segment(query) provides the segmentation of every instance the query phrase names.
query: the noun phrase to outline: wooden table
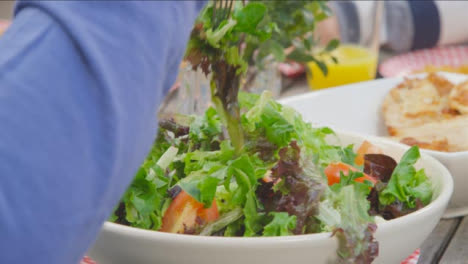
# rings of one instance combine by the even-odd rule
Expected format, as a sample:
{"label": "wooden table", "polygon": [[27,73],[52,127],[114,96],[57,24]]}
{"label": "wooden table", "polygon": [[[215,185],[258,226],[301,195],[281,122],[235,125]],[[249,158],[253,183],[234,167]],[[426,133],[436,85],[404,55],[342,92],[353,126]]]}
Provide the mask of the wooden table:
{"label": "wooden table", "polygon": [[[445,219],[440,221],[434,230],[421,246],[421,254],[418,264],[431,264],[435,263],[452,264],[468,264],[468,217],[459,217],[461,218]],[[295,80],[284,80],[284,89],[280,97],[285,97],[307,92],[310,91],[305,78],[300,78]]]}
{"label": "wooden table", "polygon": [[434,230],[426,240],[421,247],[421,255],[418,264],[434,263],[459,264],[468,263],[468,217],[458,217],[460,218],[446,219],[440,221]]}

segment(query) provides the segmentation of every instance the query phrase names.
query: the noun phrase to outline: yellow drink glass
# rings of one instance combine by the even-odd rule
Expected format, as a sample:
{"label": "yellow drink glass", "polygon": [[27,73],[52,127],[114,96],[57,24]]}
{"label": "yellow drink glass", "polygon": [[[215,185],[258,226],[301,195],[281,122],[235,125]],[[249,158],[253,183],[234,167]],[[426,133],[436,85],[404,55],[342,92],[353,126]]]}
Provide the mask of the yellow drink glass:
{"label": "yellow drink glass", "polygon": [[325,76],[319,68],[314,62],[309,62],[307,65],[308,69],[307,74],[308,85],[314,90],[326,88],[356,82],[364,81],[374,79],[376,74],[378,54],[368,49],[357,45],[347,44],[343,44],[330,54],[338,59],[338,63],[334,63],[329,57],[329,55],[323,58],[328,68],[328,74]]}
{"label": "yellow drink glass", "polygon": [[[348,15],[351,1],[330,1],[329,4],[334,15],[319,23],[316,31],[320,45],[325,46],[332,39],[338,39],[341,44],[329,54],[324,54],[318,49],[317,59],[323,61],[326,65],[329,73],[325,76],[317,65],[313,62],[307,63],[307,77],[310,88],[314,90],[374,79],[376,76],[377,65],[378,59],[380,30],[383,13],[384,1],[355,1],[355,5],[359,8],[362,18]],[[337,63],[333,62],[332,57],[338,59]]]}

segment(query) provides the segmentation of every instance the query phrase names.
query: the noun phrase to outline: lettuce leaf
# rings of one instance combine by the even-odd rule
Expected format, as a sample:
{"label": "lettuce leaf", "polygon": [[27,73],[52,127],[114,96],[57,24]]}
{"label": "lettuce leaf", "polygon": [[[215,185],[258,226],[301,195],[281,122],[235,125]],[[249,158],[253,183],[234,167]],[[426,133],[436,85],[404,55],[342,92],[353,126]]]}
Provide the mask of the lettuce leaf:
{"label": "lettuce leaf", "polygon": [[318,205],[320,201],[324,186],[321,182],[310,176],[301,166],[301,155],[299,147],[294,140],[289,146],[281,149],[279,153],[280,159],[272,169],[272,178],[277,184],[273,186],[272,182],[268,183],[263,182],[258,194],[261,201],[265,208],[266,212],[286,212],[292,216],[296,216],[296,226],[292,233],[297,234],[303,234],[306,230],[306,226],[309,219],[317,213]]}
{"label": "lettuce leaf", "polygon": [[249,156],[245,154],[232,162],[229,167],[230,172],[234,178],[238,186],[233,195],[233,202],[243,207],[245,231],[244,236],[255,236],[262,228],[261,222],[262,214],[258,213],[257,199],[255,193],[258,178],[251,159]]}
{"label": "lettuce leaf", "polygon": [[242,8],[236,9],[233,15],[234,18],[237,22],[236,29],[240,32],[246,32],[254,35],[261,34],[257,29],[258,24],[262,21],[264,17],[267,10],[266,6],[261,3],[250,2],[250,3],[246,5]]}
{"label": "lettuce leaf", "polygon": [[354,180],[363,176],[362,172],[356,172],[350,171],[347,176],[341,173],[340,182],[329,187],[325,193],[325,198],[319,203],[319,212],[316,217],[321,223],[321,231],[332,231],[339,241],[338,254],[338,259],[337,263],[371,263],[378,253],[378,244],[374,239],[373,235],[377,227],[374,223],[374,218],[369,215],[370,203],[367,198],[371,189],[372,184],[368,182],[361,183]]}
{"label": "lettuce leaf", "polygon": [[432,187],[430,182],[423,169],[418,171],[414,168],[414,165],[420,156],[419,148],[417,146],[413,146],[404,154],[399,163],[394,170],[390,179],[386,187],[379,195],[379,200],[382,205],[389,205],[398,200],[404,204],[407,208],[415,208],[418,199],[425,205],[429,203],[432,197]]}
{"label": "lettuce leaf", "polygon": [[224,228],[233,223],[242,217],[243,213],[241,208],[235,208],[222,215],[220,218],[213,222],[205,226],[200,233],[200,235],[208,236]]}
{"label": "lettuce leaf", "polygon": [[228,141],[223,141],[220,146],[220,150],[214,151],[201,151],[197,150],[192,152],[187,153],[183,156],[184,164],[184,172],[187,176],[181,179],[178,184],[179,186],[194,198],[205,205],[205,207],[209,207],[214,199],[218,185],[223,182],[228,176],[228,169],[225,165],[234,157],[234,150]]}
{"label": "lettuce leaf", "polygon": [[271,99],[271,95],[265,91],[262,95],[258,95],[245,93],[240,93],[239,98],[240,104],[243,109],[249,109],[242,116],[242,125],[246,131],[250,133],[251,141],[262,141],[263,137],[270,142],[277,146],[277,150],[288,145],[294,139],[300,147],[304,146],[303,151],[307,156],[315,156],[319,164],[326,165],[331,162],[343,159],[349,162],[355,154],[350,147],[344,149],[338,146],[331,146],[326,141],[326,137],[335,133],[328,127],[318,128],[313,128],[310,123],[305,122],[300,114],[291,108],[280,104]]}
{"label": "lettuce leaf", "polygon": [[248,132],[252,133],[259,129],[258,132],[267,138],[272,143],[280,148],[286,146],[291,140],[295,133],[294,126],[283,117],[282,112],[283,107],[271,99],[271,95],[267,92],[262,94],[253,107],[249,111],[242,115],[242,125]]}
{"label": "lettuce leaf", "polygon": [[337,237],[339,242],[338,255],[338,263],[371,263],[378,254],[378,245],[373,236],[376,229],[373,218],[369,216],[368,211],[370,206],[367,200],[367,195],[369,188],[366,184],[358,183],[353,183],[349,185],[342,185],[334,184],[340,188],[331,189],[327,192],[326,199],[321,202],[319,206],[319,213],[317,217],[321,222],[323,231],[333,231],[333,234]]}
{"label": "lettuce leaf", "polygon": [[339,154],[341,157],[341,161],[352,166],[357,167],[358,167],[355,163],[355,159],[357,155],[354,151],[353,149],[353,145],[348,145],[348,146],[344,148],[340,148]]}
{"label": "lettuce leaf", "polygon": [[263,232],[263,236],[284,236],[293,234],[292,232],[296,227],[296,216],[290,216],[288,213],[284,212],[271,212],[270,211],[269,216],[273,217],[271,221],[266,225],[265,226]]}
{"label": "lettuce leaf", "polygon": [[193,117],[193,121],[191,122],[189,132],[189,138],[190,150],[213,150],[213,143],[222,141],[220,139],[222,132],[222,126],[221,121],[219,116],[214,108],[211,107],[206,110],[205,114],[201,116],[197,116]]}
{"label": "lettuce leaf", "polygon": [[263,214],[264,213],[259,213],[257,210],[257,199],[255,195],[255,193],[253,189],[252,189],[247,192],[246,196],[246,200],[243,211],[245,217],[244,226],[245,224],[245,229],[244,236],[255,236],[262,228],[262,223],[261,225]]}
{"label": "lettuce leaf", "polygon": [[170,146],[161,156],[158,161],[153,164],[150,168],[149,160],[146,164],[149,168],[145,169],[144,167],[140,168],[136,176],[124,195],[122,201],[125,207],[126,216],[125,219],[130,225],[146,229],[158,230],[162,223],[162,217],[165,209],[170,199],[167,192],[170,186],[170,179],[165,176],[165,170],[174,159],[179,149]]}

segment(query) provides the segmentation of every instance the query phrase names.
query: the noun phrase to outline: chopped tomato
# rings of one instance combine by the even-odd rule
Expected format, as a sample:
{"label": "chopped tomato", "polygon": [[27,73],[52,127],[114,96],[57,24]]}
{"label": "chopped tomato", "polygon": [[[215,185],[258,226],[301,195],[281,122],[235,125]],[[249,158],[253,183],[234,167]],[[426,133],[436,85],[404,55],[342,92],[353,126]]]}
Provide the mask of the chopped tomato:
{"label": "chopped tomato", "polygon": [[201,208],[198,212],[198,216],[207,223],[215,221],[219,216],[219,214],[216,201],[214,199],[210,208]]}
{"label": "chopped tomato", "polygon": [[374,185],[378,182],[377,181],[375,178],[364,173],[364,176],[362,177],[356,178],[355,181],[357,182],[364,183],[365,180],[366,182],[366,180],[372,183],[372,185]]}
{"label": "chopped tomato", "polygon": [[205,224],[216,220],[219,216],[218,209],[214,200],[210,208],[204,208],[203,204],[199,202],[184,191],[181,191],[170,204],[163,217],[160,231],[172,233],[185,233],[185,231],[193,229],[200,224],[197,218],[201,219]]}
{"label": "chopped tomato", "polygon": [[273,180],[271,176],[271,171],[269,171],[271,170],[267,171],[262,179],[265,183],[269,183],[274,181]]}
{"label": "chopped tomato", "polygon": [[382,154],[382,150],[378,147],[367,141],[364,141],[359,148],[357,152],[357,155],[355,159],[355,163],[358,165],[363,165],[364,163],[364,155],[367,154]]}
{"label": "chopped tomato", "polygon": [[[355,168],[350,165],[340,162],[335,162],[337,163],[332,163],[327,166],[324,171],[326,176],[327,176],[329,186],[340,182],[341,173],[342,171],[343,175],[347,176],[349,175],[349,171],[357,171],[359,170]],[[366,174],[365,173],[363,177],[356,178],[355,181],[363,183],[366,180],[370,181],[373,185],[374,184],[378,181],[374,179],[374,178]]]}

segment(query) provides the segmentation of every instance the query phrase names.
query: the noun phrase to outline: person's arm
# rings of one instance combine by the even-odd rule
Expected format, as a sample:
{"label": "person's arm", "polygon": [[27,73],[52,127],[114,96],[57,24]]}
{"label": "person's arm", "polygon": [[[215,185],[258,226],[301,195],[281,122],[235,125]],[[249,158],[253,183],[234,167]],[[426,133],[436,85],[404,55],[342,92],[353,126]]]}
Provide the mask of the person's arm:
{"label": "person's arm", "polygon": [[156,113],[158,105],[175,78],[193,22],[203,3],[199,1],[24,1],[17,4],[14,22],[0,40],[0,263],[66,264],[78,262],[95,238],[102,224],[109,215],[150,148],[156,133]]}

